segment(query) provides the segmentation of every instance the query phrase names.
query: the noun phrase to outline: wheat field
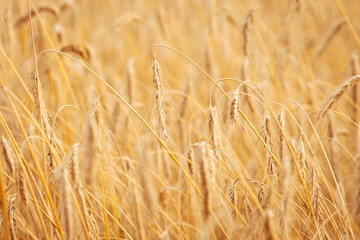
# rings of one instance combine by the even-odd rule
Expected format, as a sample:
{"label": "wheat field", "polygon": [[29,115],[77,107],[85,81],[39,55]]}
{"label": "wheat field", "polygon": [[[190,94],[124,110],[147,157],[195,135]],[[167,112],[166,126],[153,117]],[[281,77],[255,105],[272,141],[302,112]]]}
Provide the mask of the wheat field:
{"label": "wheat field", "polygon": [[359,55],[360,51],[360,0],[253,0],[185,0],[117,0],[51,0],[47,1],[0,0],[0,133],[1,137],[0,186],[0,239],[181,239],[185,240],[246,239],[360,239],[360,114],[358,84],[360,77]]}

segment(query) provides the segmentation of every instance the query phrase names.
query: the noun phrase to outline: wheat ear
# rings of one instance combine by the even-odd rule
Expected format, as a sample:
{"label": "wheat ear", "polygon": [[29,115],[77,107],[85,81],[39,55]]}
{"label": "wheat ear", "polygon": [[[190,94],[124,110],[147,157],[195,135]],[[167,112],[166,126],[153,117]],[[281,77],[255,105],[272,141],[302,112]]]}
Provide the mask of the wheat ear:
{"label": "wheat ear", "polygon": [[[353,107],[353,121],[357,122],[358,121],[357,117],[358,109],[358,88],[356,83],[353,87],[352,91]],[[351,75],[354,76],[360,74],[360,68],[358,56],[356,53],[353,53],[351,57]]]}
{"label": "wheat ear", "polygon": [[[237,194],[237,190],[236,183],[239,179],[240,178],[236,178],[228,187],[228,196],[230,200],[230,201],[234,206],[236,210],[237,207],[237,203],[238,199]],[[234,219],[235,217],[236,219],[236,211],[231,206],[231,213]]]}
{"label": "wheat ear", "polygon": [[[268,146],[271,151],[273,151],[272,138],[271,128],[270,123],[270,117],[267,111],[266,111],[263,116],[263,120],[261,128],[262,136],[264,140],[264,141]],[[266,154],[266,167],[268,175],[272,175],[277,176],[277,170],[276,166],[273,161],[272,158],[271,154],[267,151]]]}
{"label": "wheat ear", "polygon": [[216,108],[214,105],[214,107],[210,106],[207,113],[208,121],[208,125],[213,148],[214,148],[215,157],[220,163],[222,159],[221,146],[221,137],[220,139],[221,134],[219,124],[219,120]]}
{"label": "wheat ear", "polygon": [[165,91],[163,85],[163,79],[161,70],[160,66],[154,55],[153,60],[152,68],[153,76],[153,81],[155,89],[155,101],[157,116],[157,127],[159,135],[161,139],[166,140],[168,139],[166,121],[166,110]]}
{"label": "wheat ear", "polygon": [[323,40],[319,46],[316,52],[315,57],[316,59],[320,57],[323,54],[327,47],[339,31],[344,24],[345,23],[344,19],[340,19],[334,23],[330,29],[326,34]]}
{"label": "wheat ear", "polygon": [[[251,42],[250,35],[250,31],[252,27],[254,16],[254,9],[251,9],[247,15],[246,17],[246,21],[243,30],[243,47],[244,57],[241,68],[241,77],[243,81],[248,80],[250,79],[249,72],[249,64],[250,46]],[[252,104],[247,95],[245,95],[245,100],[248,105],[251,112],[254,112],[254,108]],[[248,92],[246,84],[244,86],[244,93],[247,94]]]}
{"label": "wheat ear", "polygon": [[277,119],[279,123],[278,129],[279,145],[279,161],[282,163],[284,160],[284,153],[285,145],[284,136],[282,131],[285,131],[285,114],[283,109],[281,109],[277,116]]}
{"label": "wheat ear", "polygon": [[200,179],[202,191],[203,199],[203,216],[206,221],[209,218],[210,214],[210,206],[211,202],[210,197],[211,192],[210,189],[209,169],[207,161],[210,161],[204,156],[207,156],[207,153],[206,144],[203,144],[201,148],[202,154],[200,158],[199,167]]}
{"label": "wheat ear", "polygon": [[348,79],[339,87],[334,91],[325,103],[321,111],[320,110],[319,119],[320,119],[326,114],[327,110],[328,110],[339,100],[342,95],[350,89],[354,87],[359,81],[360,79],[360,75],[356,75]]}
{"label": "wheat ear", "polygon": [[14,156],[9,144],[6,138],[2,136],[1,139],[1,147],[3,158],[7,167],[9,170],[10,174],[12,174],[13,173],[15,169],[14,164]]}

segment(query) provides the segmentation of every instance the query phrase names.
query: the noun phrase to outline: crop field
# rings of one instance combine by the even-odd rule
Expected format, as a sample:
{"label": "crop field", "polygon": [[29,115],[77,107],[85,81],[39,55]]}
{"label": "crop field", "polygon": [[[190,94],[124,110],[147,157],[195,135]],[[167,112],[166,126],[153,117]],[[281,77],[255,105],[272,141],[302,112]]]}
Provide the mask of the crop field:
{"label": "crop field", "polygon": [[0,239],[72,239],[185,240],[256,239],[352,240],[360,239],[360,75],[360,1],[355,0],[116,0],[0,0]]}

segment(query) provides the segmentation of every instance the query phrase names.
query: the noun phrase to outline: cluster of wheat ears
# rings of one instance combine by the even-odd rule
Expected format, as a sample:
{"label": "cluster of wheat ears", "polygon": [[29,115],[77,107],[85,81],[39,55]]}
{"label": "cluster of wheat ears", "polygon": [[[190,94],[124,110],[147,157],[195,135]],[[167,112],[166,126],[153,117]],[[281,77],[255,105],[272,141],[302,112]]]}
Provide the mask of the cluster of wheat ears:
{"label": "cluster of wheat ears", "polygon": [[0,5],[0,142],[1,146],[0,177],[0,239],[7,239],[315,239],[360,239],[360,139],[358,86],[360,71],[358,55],[360,47],[359,0],[227,1],[205,0],[150,1],[146,0],[120,1],[101,0],[57,1],[1,0]]}

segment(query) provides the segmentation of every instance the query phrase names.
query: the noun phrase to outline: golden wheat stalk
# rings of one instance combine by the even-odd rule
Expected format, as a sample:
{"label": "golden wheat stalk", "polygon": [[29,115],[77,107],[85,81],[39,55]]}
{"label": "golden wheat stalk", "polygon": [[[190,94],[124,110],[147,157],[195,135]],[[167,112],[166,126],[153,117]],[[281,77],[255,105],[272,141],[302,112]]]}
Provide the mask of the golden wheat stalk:
{"label": "golden wheat stalk", "polygon": [[9,207],[8,212],[9,222],[10,224],[11,240],[15,240],[19,239],[18,237],[17,228],[17,224],[15,216],[15,198],[16,198],[15,196],[8,199],[8,205]]}
{"label": "golden wheat stalk", "polygon": [[284,136],[282,131],[285,131],[285,114],[283,109],[281,109],[277,116],[277,121],[278,119],[279,125],[277,131],[279,139],[279,161],[282,163],[284,160],[284,155],[285,143]]}
{"label": "golden wheat stalk", "polygon": [[210,216],[211,200],[211,193],[210,186],[211,182],[209,174],[209,166],[208,161],[211,159],[209,159],[205,157],[209,154],[206,152],[210,151],[207,148],[206,143],[201,145],[202,156],[200,157],[199,166],[200,180],[202,191],[203,199],[203,216],[206,221],[209,217]]}
{"label": "golden wheat stalk", "polygon": [[[357,84],[355,84],[352,89],[353,108],[353,121],[357,122],[358,121],[357,117],[358,109],[358,88]],[[351,74],[352,76],[359,75],[360,73],[360,68],[358,56],[356,53],[353,53],[351,57]]]}
{"label": "golden wheat stalk", "polygon": [[250,220],[253,214],[253,209],[251,205],[250,201],[247,195],[247,191],[245,189],[244,198],[243,196],[243,201],[244,215],[245,215],[247,220]]}
{"label": "golden wheat stalk", "polygon": [[[229,183],[228,190],[228,197],[231,203],[234,205],[235,209],[237,208],[237,203],[238,199],[237,194],[237,190],[236,183],[239,179],[240,178],[236,178],[230,185]],[[236,212],[231,206],[231,213],[234,219],[235,218],[237,217]]]}
{"label": "golden wheat stalk", "polygon": [[239,117],[238,108],[239,110],[239,104],[238,100],[239,94],[239,89],[238,87],[234,93],[233,99],[232,99],[230,107],[230,113],[229,117],[232,122],[233,123],[237,122]]}
{"label": "golden wheat stalk", "polygon": [[[271,151],[273,151],[272,136],[270,122],[270,117],[268,112],[266,111],[263,116],[263,121],[261,127],[262,137],[264,141],[267,145]],[[277,175],[277,168],[273,161],[271,154],[267,151],[266,154],[266,170],[268,175],[278,176]]]}
{"label": "golden wheat stalk", "polygon": [[11,174],[15,171],[14,162],[14,156],[9,144],[6,138],[2,136],[1,139],[1,147],[2,155],[6,165],[9,170],[10,174]]}
{"label": "golden wheat stalk", "polygon": [[67,239],[72,239],[74,232],[73,211],[73,207],[71,199],[69,175],[65,164],[61,165],[60,165],[57,173],[59,193],[61,197],[61,201],[60,201],[62,212],[62,219],[64,232]]}
{"label": "golden wheat stalk", "polygon": [[[249,60],[250,52],[251,40],[251,36],[250,32],[252,27],[254,16],[254,9],[251,9],[247,15],[246,17],[246,21],[244,25],[242,34],[243,36],[243,47],[244,57],[241,68],[241,77],[243,81],[250,80],[249,71]],[[248,94],[247,85],[245,84],[244,86],[245,100],[248,105],[251,112],[254,112],[254,108],[252,104],[247,95]]]}
{"label": "golden wheat stalk", "polygon": [[166,140],[168,139],[166,121],[166,110],[165,91],[163,85],[163,79],[161,69],[159,64],[154,55],[153,60],[152,68],[153,76],[153,81],[155,88],[155,100],[157,115],[157,125],[158,133],[161,139]]}
{"label": "golden wheat stalk", "polygon": [[78,186],[80,185],[80,181],[79,172],[80,172],[79,167],[79,152],[80,144],[74,144],[72,148],[70,154],[70,156],[68,160],[68,169],[70,178],[74,186]]}
{"label": "golden wheat stalk", "polygon": [[214,106],[215,107],[210,106],[207,112],[208,124],[210,134],[210,138],[212,142],[212,145],[213,147],[216,160],[220,162],[222,161],[221,144],[221,135],[219,123],[219,120],[216,107]]}
{"label": "golden wheat stalk", "polygon": [[91,118],[89,119],[88,119],[86,124],[85,139],[85,145],[84,168],[85,182],[87,185],[91,185],[94,181],[94,178],[97,167],[97,161],[99,148],[98,141],[98,131],[92,118]]}
{"label": "golden wheat stalk", "polygon": [[299,165],[300,173],[305,180],[306,178],[307,171],[306,158],[306,154],[305,147],[304,143],[303,138],[304,137],[302,132],[301,131],[299,141],[297,145],[298,147],[297,151],[298,155],[298,159]]}
{"label": "golden wheat stalk", "polygon": [[321,227],[321,232],[323,232],[321,225],[324,220],[324,214],[322,202],[323,202],[323,196],[318,177],[318,171],[317,166],[315,161],[314,159],[311,165],[309,180],[309,187],[310,185],[309,193],[311,201],[312,208],[317,222],[315,223],[317,227],[317,228]]}

